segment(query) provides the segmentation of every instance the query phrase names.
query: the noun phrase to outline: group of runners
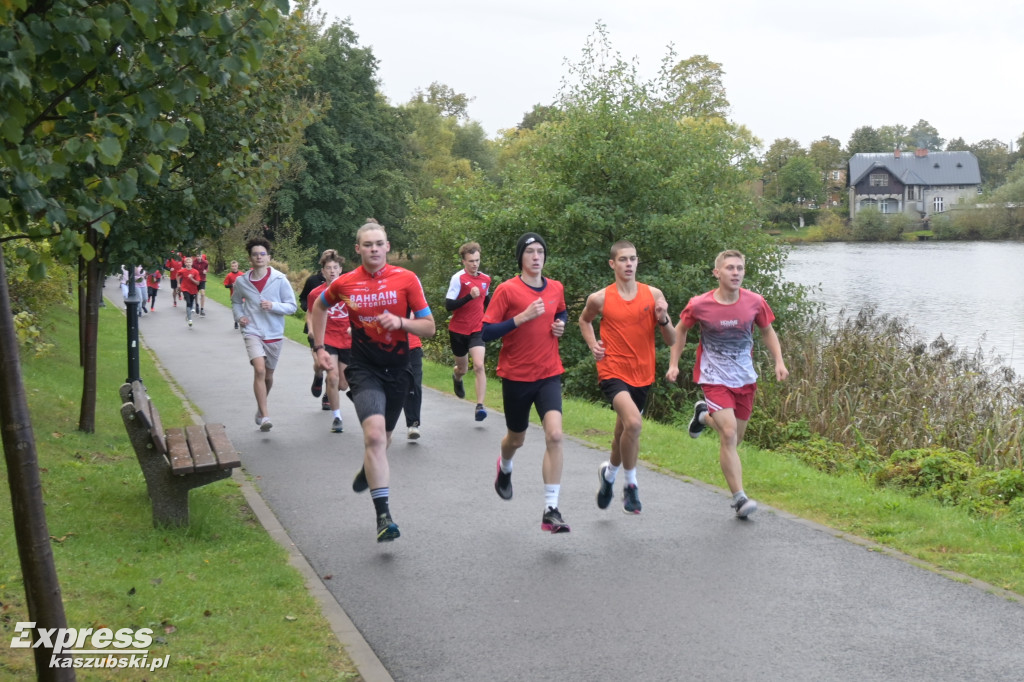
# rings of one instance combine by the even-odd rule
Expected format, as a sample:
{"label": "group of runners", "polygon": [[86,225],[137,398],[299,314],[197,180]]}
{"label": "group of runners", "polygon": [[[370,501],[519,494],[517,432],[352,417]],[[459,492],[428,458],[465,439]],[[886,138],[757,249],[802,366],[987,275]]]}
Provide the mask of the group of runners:
{"label": "group of runners", "polygon": [[[623,476],[622,501],[625,513],[640,514],[637,464],[643,412],[655,375],[655,338],[672,347],[665,379],[676,382],[688,331],[697,326],[700,335],[693,377],[705,397],[696,403],[688,434],[696,439],[707,426],[718,432],[720,461],[737,517],[746,518],[758,507],[744,492],[738,449],[751,414],[757,378],[753,364],[753,328],[759,328],[780,382],[789,376],[773,326],[774,315],[763,297],[742,287],[746,258],[738,251],[724,251],[716,257],[713,272],[718,287],[689,300],[674,326],[663,292],[636,280],[639,262],[635,245],[623,240],[611,245],[609,264],[615,281],[588,296],[577,325],[596,362],[600,387],[616,414],[610,457],[599,466],[598,508],[609,508],[620,470]],[[410,395],[419,391],[420,380],[413,374],[422,356],[419,339],[435,335],[435,320],[417,275],[387,261],[390,245],[385,227],[371,219],[357,230],[355,248],[362,264],[342,275],[343,258],[331,249],[321,256],[321,282],[308,282],[301,296],[314,363],[313,395],[326,384],[324,408],[333,410],[332,431],[343,430],[338,398],[343,390],[352,401],[363,432],[364,458],[351,486],[356,493],[369,490],[375,511],[378,543],[401,537],[390,511],[390,473],[387,450],[401,414],[405,409],[410,440],[418,437],[419,403],[414,399],[415,420],[410,419]],[[455,360],[452,389],[460,399],[466,396],[463,380],[472,368],[475,393],[474,420],[486,420],[485,343],[502,338],[496,373],[501,378],[506,430],[496,463],[494,490],[504,501],[513,497],[512,474],[515,453],[524,445],[531,409],[535,409],[543,425],[545,448],[542,465],[544,500],[541,529],[555,534],[571,531],[558,508],[563,459],[560,339],[569,320],[562,283],[543,275],[548,249],[543,236],[529,231],[517,240],[515,255],[520,273],[492,289],[490,277],[480,271],[481,248],[473,241],[458,250],[463,268],[452,276],[444,303],[451,315],[449,338]],[[233,281],[232,308],[254,370],[255,422],[263,432],[273,428],[267,401],[283,340],[284,318],[298,308],[286,277],[268,266],[272,245],[258,237],[245,245],[253,268]]]}

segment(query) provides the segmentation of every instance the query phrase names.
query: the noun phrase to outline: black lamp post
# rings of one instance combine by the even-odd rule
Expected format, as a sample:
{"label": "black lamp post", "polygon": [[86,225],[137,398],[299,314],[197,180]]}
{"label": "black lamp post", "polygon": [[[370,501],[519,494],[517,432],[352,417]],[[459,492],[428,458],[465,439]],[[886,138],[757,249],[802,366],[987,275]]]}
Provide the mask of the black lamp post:
{"label": "black lamp post", "polygon": [[135,284],[135,266],[130,267],[128,282],[128,296],[125,300],[127,317],[127,336],[128,374],[127,383],[140,380],[139,371],[139,306],[142,300]]}

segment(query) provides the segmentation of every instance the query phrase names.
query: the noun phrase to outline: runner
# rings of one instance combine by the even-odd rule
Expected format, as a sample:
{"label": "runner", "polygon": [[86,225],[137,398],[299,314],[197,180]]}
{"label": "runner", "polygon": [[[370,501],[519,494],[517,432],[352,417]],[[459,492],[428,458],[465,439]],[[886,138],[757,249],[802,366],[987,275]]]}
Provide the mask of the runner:
{"label": "runner", "polygon": [[487,416],[484,402],[486,394],[485,346],[481,335],[483,314],[491,296],[491,277],[479,271],[481,259],[480,245],[475,242],[469,242],[460,246],[459,253],[464,268],[452,276],[446,296],[445,306],[452,314],[449,324],[450,345],[455,359],[453,378],[454,393],[460,398],[466,397],[462,378],[468,371],[467,357],[472,357],[475,386],[476,407],[474,412],[476,421],[483,421]]}

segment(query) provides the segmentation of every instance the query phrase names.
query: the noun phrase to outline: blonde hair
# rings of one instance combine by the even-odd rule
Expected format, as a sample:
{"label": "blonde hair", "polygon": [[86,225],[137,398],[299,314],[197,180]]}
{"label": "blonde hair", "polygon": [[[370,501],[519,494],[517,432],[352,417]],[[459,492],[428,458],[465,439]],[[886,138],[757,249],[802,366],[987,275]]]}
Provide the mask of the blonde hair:
{"label": "blonde hair", "polygon": [[372,230],[380,230],[385,235],[385,239],[387,239],[386,229],[376,219],[369,217],[363,225],[357,230],[356,237],[356,243],[358,244],[360,239],[365,232]]}
{"label": "blonde hair", "polygon": [[618,240],[610,247],[610,254],[612,261],[616,258],[619,252],[624,249],[631,248],[637,250],[634,244],[627,240]]}
{"label": "blonde hair", "polygon": [[721,252],[716,256],[714,264],[715,268],[720,268],[725,259],[734,257],[740,259],[745,262],[745,257],[743,253],[737,250],[726,250]]}

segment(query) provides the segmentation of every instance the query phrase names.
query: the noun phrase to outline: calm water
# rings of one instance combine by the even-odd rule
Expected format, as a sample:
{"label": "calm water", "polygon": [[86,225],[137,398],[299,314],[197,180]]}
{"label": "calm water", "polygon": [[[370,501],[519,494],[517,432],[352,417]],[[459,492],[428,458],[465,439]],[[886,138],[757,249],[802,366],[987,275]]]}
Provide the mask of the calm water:
{"label": "calm water", "polygon": [[1024,376],[1024,244],[1005,242],[974,242],[968,243],[918,242],[895,244],[852,244],[840,243],[797,245],[792,250],[783,275],[791,282],[821,287],[811,297],[825,304],[826,314],[834,315],[842,308],[855,312],[869,304],[875,304],[879,312],[906,317],[927,342],[940,335],[970,349],[981,347],[988,358],[998,353],[1020,376]]}

